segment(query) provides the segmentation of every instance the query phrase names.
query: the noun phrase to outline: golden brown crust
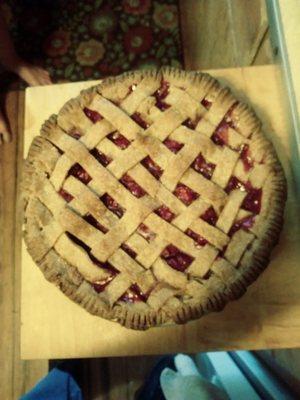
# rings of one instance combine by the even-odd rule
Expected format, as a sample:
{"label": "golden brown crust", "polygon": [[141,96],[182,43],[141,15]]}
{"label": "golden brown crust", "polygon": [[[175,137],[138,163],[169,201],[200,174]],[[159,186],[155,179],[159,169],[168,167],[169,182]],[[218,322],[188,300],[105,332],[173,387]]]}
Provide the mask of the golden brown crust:
{"label": "golden brown crust", "polygon": [[[194,113],[201,113],[201,106],[194,105],[205,97],[216,104],[215,113],[209,120],[202,119],[195,128],[209,137],[213,134],[218,113],[231,107],[236,101],[228,89],[223,89],[214,78],[200,72],[187,72],[167,67],[160,70],[129,72],[117,77],[108,78],[98,85],[82,92],[78,97],[67,102],[57,116],[52,116],[42,127],[41,136],[36,137],[31,145],[24,169],[23,189],[25,213],[25,241],[29,252],[48,280],[58,286],[61,291],[92,314],[115,321],[131,329],[147,329],[153,326],[175,323],[183,323],[200,317],[210,312],[222,310],[228,301],[237,299],[244,294],[247,288],[260,274],[268,264],[272,248],[277,243],[283,222],[284,207],[287,193],[285,176],[272,144],[266,139],[261,129],[261,124],[255,114],[247,105],[240,103],[233,109],[232,118],[236,124],[236,130],[253,148],[256,156],[269,168],[264,189],[262,210],[259,216],[257,224],[249,234],[251,238],[250,248],[245,250],[236,269],[228,261],[221,267],[215,262],[212,275],[207,280],[179,279],[176,288],[166,282],[159,283],[160,296],[165,296],[164,307],[154,309],[146,303],[136,303],[130,304],[120,301],[110,304],[111,298],[105,295],[99,295],[74,266],[67,262],[57,251],[55,247],[56,240],[62,233],[54,222],[52,213],[58,213],[62,206],[58,198],[52,211],[45,206],[40,190],[44,181],[54,172],[58,159],[62,158],[58,147],[52,145],[58,143],[68,149],[68,141],[63,143],[59,132],[76,128],[89,146],[92,140],[86,133],[94,127],[88,119],[82,122],[78,116],[78,110],[89,106],[94,100],[94,96],[99,93],[113,102],[122,102],[127,95],[128,87],[149,78],[152,83],[160,82],[162,78],[179,86],[184,85],[189,96],[193,99],[190,103],[195,108]],[[132,137],[138,135],[140,128],[132,124],[130,130]],[[170,170],[170,188],[176,181],[175,172]],[[104,136],[111,123],[106,121],[101,127]],[[154,289],[150,304],[158,304]],[[170,101],[177,101],[176,89],[172,94]],[[59,177],[56,173],[55,184],[59,186]],[[222,198],[216,207],[224,207]],[[151,212],[151,206],[148,202],[146,206]],[[185,119],[184,110],[182,115],[181,120]],[[207,151],[209,155],[211,150],[208,146]],[[233,145],[238,142],[233,138]],[[97,135],[102,136],[98,129]]]}

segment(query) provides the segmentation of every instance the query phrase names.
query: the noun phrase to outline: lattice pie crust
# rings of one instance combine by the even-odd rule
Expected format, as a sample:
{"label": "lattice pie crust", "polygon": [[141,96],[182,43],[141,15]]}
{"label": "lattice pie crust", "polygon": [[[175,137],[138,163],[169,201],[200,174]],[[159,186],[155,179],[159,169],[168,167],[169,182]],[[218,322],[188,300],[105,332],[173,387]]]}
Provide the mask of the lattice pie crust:
{"label": "lattice pie crust", "polygon": [[271,250],[277,241],[281,230],[286,192],[285,179],[273,147],[261,132],[261,123],[249,108],[235,99],[227,88],[222,88],[216,80],[206,74],[164,68],[160,70],[127,73],[118,77],[105,79],[102,83],[83,92],[75,99],[68,101],[58,114],[50,117],[42,127],[40,135],[33,140],[25,163],[24,186],[25,210],[25,239],[29,252],[48,280],[56,284],[64,293],[91,313],[115,321],[132,329],[143,329],[168,323],[182,323],[223,308],[228,301],[240,297],[267,265]]}

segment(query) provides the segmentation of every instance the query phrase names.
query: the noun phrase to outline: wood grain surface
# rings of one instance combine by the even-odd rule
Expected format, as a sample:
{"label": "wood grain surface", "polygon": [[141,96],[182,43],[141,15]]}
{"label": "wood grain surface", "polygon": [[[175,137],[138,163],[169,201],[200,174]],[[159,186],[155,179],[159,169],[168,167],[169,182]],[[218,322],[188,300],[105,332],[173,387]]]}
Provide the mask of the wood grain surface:
{"label": "wood grain surface", "polygon": [[185,67],[190,70],[224,68],[268,64],[273,63],[273,56],[270,42],[265,0],[180,0],[180,17]]}
{"label": "wood grain surface", "polygon": [[0,399],[6,400],[17,399],[34,385],[48,370],[48,361],[21,361],[20,356],[20,298],[21,276],[20,266],[21,230],[21,214],[22,210],[18,194],[19,190],[20,175],[22,164],[23,140],[24,93],[18,92],[11,92],[7,94],[4,106],[13,135],[13,141],[5,146],[0,146],[0,243],[0,314],[1,318],[0,363]]}
{"label": "wood grain surface", "polygon": [[[289,184],[289,197],[286,210],[286,221],[279,245],[275,250],[269,267],[241,300],[229,304],[223,312],[211,315],[183,326],[174,326],[152,329],[145,332],[132,331],[122,327],[115,323],[92,316],[68,299],[55,287],[47,282],[24,249],[22,256],[22,309],[21,354],[24,359],[38,358],[87,357],[156,354],[171,352],[193,352],[217,349],[249,349],[295,347],[300,345],[300,276],[298,269],[300,250],[296,244],[299,240],[299,225],[294,223],[300,217],[294,191],[292,174],[290,169],[289,128],[282,107],[279,71],[273,66],[244,68],[209,71],[224,83],[229,84],[240,98],[250,101],[264,124],[267,135],[271,138],[278,152],[285,169]],[[39,88],[28,88],[26,95],[25,135],[25,154],[33,136],[37,134],[41,124],[51,113],[56,112],[67,99],[75,95],[91,83],[78,83]]]}

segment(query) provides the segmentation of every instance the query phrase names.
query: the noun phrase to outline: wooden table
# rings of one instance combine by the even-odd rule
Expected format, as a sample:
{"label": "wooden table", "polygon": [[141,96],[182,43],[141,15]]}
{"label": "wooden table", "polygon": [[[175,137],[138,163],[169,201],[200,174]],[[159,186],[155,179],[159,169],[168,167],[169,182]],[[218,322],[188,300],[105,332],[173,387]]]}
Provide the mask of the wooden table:
{"label": "wooden table", "polygon": [[[299,225],[294,221],[299,221],[299,209],[297,205],[290,166],[289,138],[291,133],[282,106],[280,84],[280,74],[275,66],[236,69],[218,70],[210,72],[225,83],[229,83],[239,97],[250,100],[259,116],[264,122],[266,132],[272,139],[285,169],[289,184],[289,195],[286,212],[286,222],[280,243],[274,251],[271,264],[256,283],[251,286],[246,294],[241,300],[229,304],[222,313],[211,315],[183,326],[172,326],[153,329],[143,332],[128,330],[114,323],[92,316],[71,301],[45,280],[26,252],[23,250],[22,285],[22,303],[21,356],[26,359],[39,358],[61,358],[153,354],[173,352],[193,352],[216,349],[250,349],[296,347],[300,345],[300,276],[298,269],[300,256],[299,241]],[[87,84],[80,83],[49,87],[28,89],[26,97],[25,138],[25,149],[27,149],[33,135],[37,133],[42,122],[51,113],[57,111],[67,98],[75,94]]]}
{"label": "wooden table", "polygon": [[0,309],[1,323],[0,358],[0,399],[17,399],[28,390],[48,372],[48,360],[28,361],[20,361],[20,299],[21,277],[21,222],[19,190],[23,146],[24,110],[24,92],[14,92],[7,93],[5,107],[12,131],[14,133],[12,142],[0,147],[0,244],[1,248],[0,257]]}

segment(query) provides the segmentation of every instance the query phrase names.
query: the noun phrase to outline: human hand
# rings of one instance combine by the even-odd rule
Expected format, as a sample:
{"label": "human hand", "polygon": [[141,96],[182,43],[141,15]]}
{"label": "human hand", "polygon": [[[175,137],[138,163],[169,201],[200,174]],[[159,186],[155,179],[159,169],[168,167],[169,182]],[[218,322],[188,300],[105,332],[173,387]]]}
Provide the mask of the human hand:
{"label": "human hand", "polygon": [[19,61],[14,67],[13,71],[30,86],[36,86],[47,85],[52,84],[52,82],[49,74],[48,71],[40,67],[27,63],[23,61]]}
{"label": "human hand", "polygon": [[9,142],[11,138],[10,131],[9,127],[3,114],[0,109],[0,145],[4,143],[5,142]]}
{"label": "human hand", "polygon": [[162,372],[160,378],[160,382],[163,393],[167,400],[229,400],[229,398],[224,390],[205,379],[201,376],[194,362],[188,355],[179,354],[175,357],[174,361],[177,371],[175,371],[169,368],[165,368]]}

